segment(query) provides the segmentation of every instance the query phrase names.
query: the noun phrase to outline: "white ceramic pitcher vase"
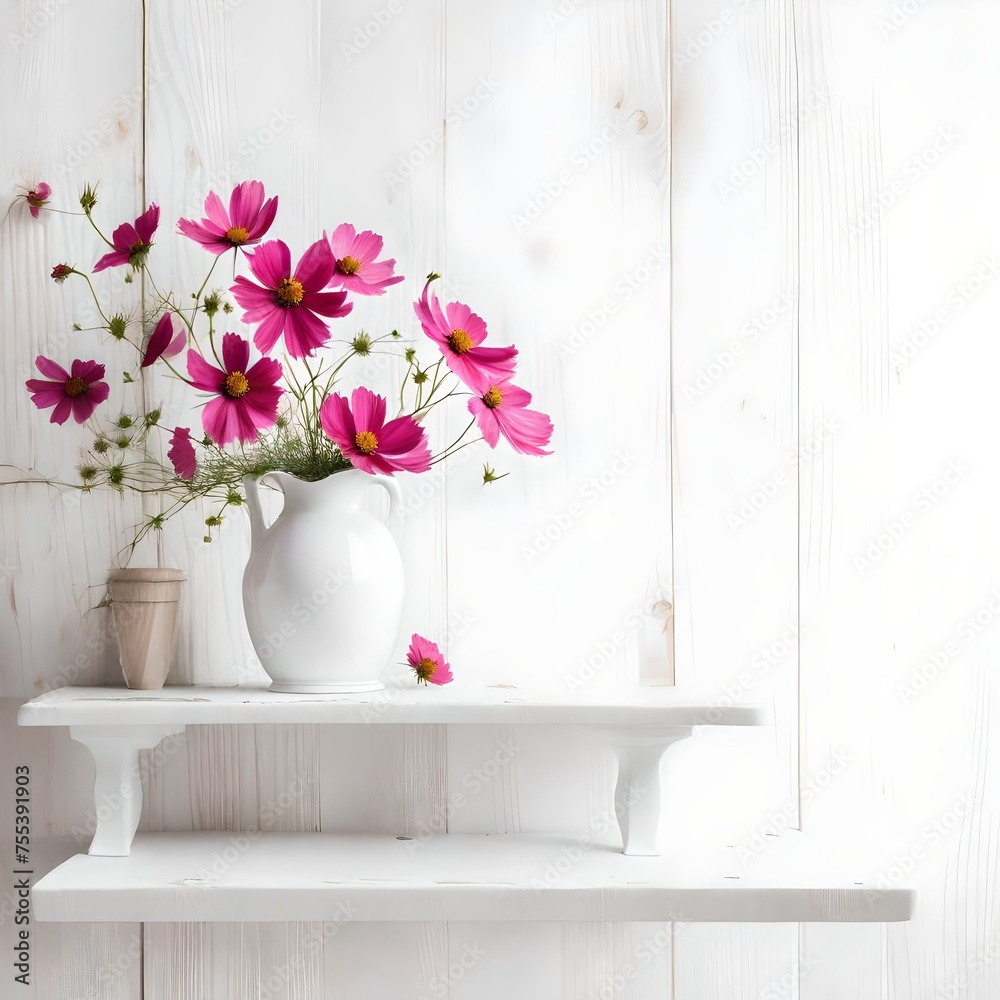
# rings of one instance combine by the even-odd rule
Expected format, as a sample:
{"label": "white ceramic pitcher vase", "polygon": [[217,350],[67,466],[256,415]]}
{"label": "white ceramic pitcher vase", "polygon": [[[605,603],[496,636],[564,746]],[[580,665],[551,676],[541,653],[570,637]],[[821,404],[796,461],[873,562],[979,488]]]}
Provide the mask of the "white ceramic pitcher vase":
{"label": "white ceramic pitcher vase", "polygon": [[[394,649],[403,616],[404,576],[400,551],[384,520],[372,514],[369,507],[371,486],[378,484],[390,494],[389,513],[400,503],[399,487],[392,479],[351,468],[318,481],[304,481],[283,472],[267,473],[259,481],[247,476],[244,481],[251,524],[251,554],[243,577],[243,604],[250,637],[274,691],[301,693],[365,692],[383,688],[379,678]],[[258,491],[260,481],[279,487],[285,496],[283,509],[269,528],[265,523]]]}

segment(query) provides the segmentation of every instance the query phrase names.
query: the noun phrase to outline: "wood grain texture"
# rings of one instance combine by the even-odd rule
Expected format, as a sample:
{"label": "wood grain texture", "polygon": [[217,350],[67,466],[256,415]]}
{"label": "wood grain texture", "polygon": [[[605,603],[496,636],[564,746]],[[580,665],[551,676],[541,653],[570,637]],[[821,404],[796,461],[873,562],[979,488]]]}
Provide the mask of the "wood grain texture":
{"label": "wood grain texture", "polygon": [[[669,151],[666,5],[648,2],[547,5],[523,0],[472,4],[450,0],[447,6],[447,84],[444,137],[446,246],[445,277],[457,285],[455,298],[475,304],[497,341],[520,347],[519,381],[557,424],[551,460],[478,453],[447,476],[448,594],[453,622],[469,621],[449,644],[453,663],[474,664],[484,683],[533,684],[536,669],[519,650],[547,664],[544,682],[570,692],[610,692],[640,682],[673,682],[673,649],[660,601],[672,601],[669,442]],[[611,761],[568,734],[557,740],[526,727],[450,727],[448,733],[448,831],[525,832],[561,826],[578,832],[586,845],[612,840],[618,833],[606,803],[614,780]],[[552,949],[556,939],[513,932],[529,963],[509,961],[496,991],[455,994],[542,996],[655,995],[665,985],[670,937],[647,968],[614,986],[637,944],[631,926],[563,927],[558,970],[538,953],[540,942]],[[482,931],[484,949],[511,947],[510,929]],[[478,483],[480,461],[512,475],[485,489]],[[458,414],[449,425],[458,432],[466,421]]]}
{"label": "wood grain texture", "polygon": [[[569,690],[610,690],[642,680],[672,681],[672,658],[659,601],[671,596],[668,440],[669,394],[669,285],[666,12],[663,4],[594,2],[560,15],[542,3],[449,4],[445,151],[448,276],[460,282],[461,298],[476,303],[498,342],[516,342],[520,349],[519,380],[555,418],[554,456],[546,460],[480,452],[447,477],[449,604],[474,622],[452,645],[459,662],[473,663],[484,681],[529,684],[536,667],[508,650],[522,648],[553,665],[550,678]],[[483,490],[476,468],[481,460],[512,476]],[[459,430],[468,418],[457,414],[452,425]]]}
{"label": "wood grain texture", "polygon": [[[829,928],[805,928],[802,947],[818,964],[801,997],[860,996],[988,997],[998,990],[994,877],[997,855],[996,753],[989,735],[997,708],[993,670],[998,648],[993,622],[999,535],[989,506],[997,485],[994,397],[986,373],[996,363],[996,292],[992,282],[998,194],[982,177],[1000,153],[995,131],[997,70],[984,39],[997,28],[997,10],[975,2],[894,12],[891,5],[802,3],[797,6],[805,77],[829,89],[832,116],[802,150],[802,247],[813,265],[802,281],[802,428],[833,416],[845,427],[823,460],[802,471],[802,618],[813,626],[803,639],[803,772],[838,750],[853,761],[848,770],[802,810],[805,829],[826,829],[865,846],[873,871],[888,885],[907,877],[918,887],[921,901],[916,920],[852,947]],[[866,696],[848,704],[862,685]]]}
{"label": "wood grain texture", "polygon": [[[796,306],[799,262],[796,235],[799,120],[797,66],[791,4],[706,2],[673,4],[672,184],[674,431],[674,488],[677,684],[714,685],[720,705],[773,698],[776,728],[754,746],[717,739],[675,749],[675,835],[696,839],[708,826],[739,844],[748,867],[766,852],[765,832],[775,820],[795,826],[798,809],[797,726],[798,611],[797,606],[797,463]],[[759,996],[794,965],[799,947],[794,925],[749,930],[720,924],[717,928],[688,928],[674,936],[675,996],[680,1000],[714,996]]]}
{"label": "wood grain texture", "polygon": [[[667,681],[673,668],[652,603],[676,589],[677,681],[715,688],[720,703],[773,699],[780,725],[750,749],[713,734],[670,750],[671,838],[724,830],[753,853],[776,821],[843,836],[889,881],[909,855],[923,896],[917,920],[894,928],[675,926],[646,979],[628,981],[615,996],[865,998],[962,995],[989,1000],[999,991],[996,898],[995,611],[994,439],[996,146],[996,10],[981,0],[921,4],[910,14],[892,0],[701,0],[674,4],[669,125],[665,4],[592,0],[586,4],[408,2],[359,47],[376,8],[297,0],[283,11],[280,33],[264,0],[149,4],[147,192],[170,219],[197,213],[206,192],[254,175],[283,194],[280,235],[300,250],[318,227],[349,220],[382,231],[411,280],[350,319],[372,331],[405,321],[423,269],[443,268],[451,296],[476,301],[496,338],[522,346],[525,381],[556,419],[558,454],[545,462],[507,461],[512,477],[480,489],[478,451],[408,492],[400,539],[426,585],[410,588],[407,622],[446,641],[452,661],[501,682],[530,670],[521,648],[539,651],[550,681],[616,689],[637,679]],[[607,756],[504,727],[354,732],[261,725],[198,730],[144,772],[145,829],[383,829],[531,832],[554,821],[588,832],[615,776]],[[316,925],[146,926],[142,940],[147,997],[408,995],[578,997],[602,988],[642,942],[647,926],[429,924],[324,930]],[[77,506],[34,486],[0,492],[0,633],[4,755],[32,761],[39,829],[84,842],[90,766],[60,733],[15,733],[15,704],[58,678],[99,684],[117,673],[105,620],[84,611],[136,509],[93,496]],[[1,131],[7,186],[42,178],[71,193],[83,179],[103,178],[102,210],[123,219],[140,209],[141,25],[136,7],[63,5],[22,44],[10,43],[40,8],[20,0],[0,14],[7,43],[0,73],[9,100]],[[0,227],[4,461],[49,472],[75,463],[74,431],[48,427],[18,390],[37,352],[101,349],[86,333],[59,340],[84,313],[75,289],[47,282],[55,248],[88,262],[95,253],[70,218],[32,222],[20,207]],[[200,511],[163,539],[159,558],[192,574],[176,681],[225,684],[263,679],[244,632],[237,594],[247,535],[235,511],[210,547],[200,543]],[[50,928],[36,938],[46,960],[36,996],[84,995],[125,955],[109,995],[138,1000],[137,926]],[[206,263],[192,247],[165,251],[179,287]],[[76,87],[86,48],[117,53]],[[391,381],[395,363],[373,358],[363,377]],[[472,794],[464,779],[492,759],[496,772]],[[913,497],[948,476],[943,494],[921,510]],[[301,783],[303,790],[279,816],[266,806]],[[891,541],[869,568],[856,563],[887,532]],[[150,398],[173,405],[177,387],[153,383]],[[449,970],[478,948],[486,953],[456,979]],[[671,248],[672,292],[655,251]],[[584,489],[603,475],[612,482],[592,503]],[[890,530],[907,513],[915,519],[898,540]],[[606,149],[591,146],[611,122]]]}
{"label": "wood grain texture", "polygon": [[[49,213],[33,221],[18,193],[44,179],[53,187],[52,204],[73,212],[83,183],[104,180],[99,215],[109,229],[136,212],[141,166],[141,19],[134,10],[121,17],[113,1],[86,10],[7,3],[0,18],[4,47],[0,78],[7,99],[0,140],[4,153],[4,197],[0,215],[0,279],[5,290],[0,307],[0,324],[5,332],[0,360],[5,380],[1,482],[41,476],[76,483],[79,447],[91,443],[93,427],[53,426],[32,404],[22,383],[35,375],[34,362],[39,353],[66,364],[77,356],[107,362],[113,393],[105,412],[132,408],[134,401],[113,375],[119,366],[109,342],[93,329],[97,313],[83,282],[59,286],[48,278],[53,265],[63,258],[88,269],[100,253],[100,241],[78,217]],[[107,570],[128,537],[124,529],[137,518],[136,504],[104,494],[89,495],[37,485],[17,485],[0,489],[0,569],[4,598],[0,605],[0,635],[3,651],[0,693],[16,697],[32,696],[56,684],[114,679],[118,668],[106,611],[91,611],[102,599]],[[74,82],[85,70],[90,53],[105,54],[110,66],[85,94]],[[94,282],[105,303],[113,278]]]}
{"label": "wood grain texture", "polygon": [[[52,206],[73,211],[83,183],[104,181],[98,211],[108,229],[135,215],[140,201],[142,76],[141,16],[136,7],[109,0],[87,5],[45,5],[19,0],[0,9],[0,88],[5,98],[0,130],[3,181],[0,202],[0,369],[4,386],[0,427],[0,481],[46,476],[74,482],[79,448],[91,440],[93,429],[52,425],[31,403],[22,383],[35,375],[34,360],[40,353],[66,365],[73,358],[93,358],[107,364],[112,393],[107,412],[133,409],[134,400],[118,382],[115,353],[93,329],[96,313],[83,284],[54,285],[48,274],[61,259],[88,269],[101,253],[99,241],[78,218],[52,213],[34,221],[17,195],[41,180],[52,185]],[[32,485],[0,487],[0,720],[0,756],[6,793],[0,803],[0,850],[7,873],[14,862],[13,768],[24,763],[31,769],[33,872],[38,877],[85,841],[93,817],[88,792],[94,776],[87,760],[74,751],[64,733],[24,734],[12,723],[18,701],[70,682],[106,683],[121,677],[107,611],[94,611],[128,526],[138,518],[138,506],[114,497]],[[0,992],[34,998],[71,996],[133,1000],[138,996],[137,925],[29,928],[32,954],[29,986],[14,983],[14,933],[25,928],[10,917],[14,877],[6,875],[2,889]],[[97,292],[106,303],[110,281],[97,281]],[[95,58],[103,68],[96,76],[87,67]]]}

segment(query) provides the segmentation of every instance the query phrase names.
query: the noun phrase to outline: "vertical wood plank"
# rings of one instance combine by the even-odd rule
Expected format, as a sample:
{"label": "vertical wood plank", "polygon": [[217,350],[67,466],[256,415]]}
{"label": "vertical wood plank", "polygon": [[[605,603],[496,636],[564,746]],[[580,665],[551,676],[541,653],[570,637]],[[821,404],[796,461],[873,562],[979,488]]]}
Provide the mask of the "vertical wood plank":
{"label": "vertical wood plank", "polygon": [[[474,458],[447,477],[449,592],[478,624],[451,643],[455,661],[476,664],[476,681],[552,685],[565,691],[672,680],[671,652],[658,601],[670,601],[668,133],[666,114],[666,9],[661,3],[591,3],[564,16],[536,3],[448,5],[448,90],[444,151],[447,167],[448,262],[444,273],[487,321],[493,342],[519,344],[519,378],[555,421],[554,456],[541,461],[479,446]],[[480,474],[483,461],[510,477],[484,488]],[[457,431],[469,421],[460,414],[452,422]],[[554,664],[540,675],[537,663]]]}
{"label": "vertical wood plank", "polygon": [[[139,201],[142,78],[140,10],[104,0],[83,6],[43,5],[17,0],[0,9],[0,88],[6,97],[0,140],[4,152],[0,206],[0,297],[0,376],[5,387],[0,425],[0,482],[42,476],[75,483],[80,447],[91,443],[93,428],[50,424],[47,412],[36,411],[24,387],[39,353],[67,366],[74,357],[105,362],[112,394],[99,413],[114,414],[134,404],[116,376],[121,365],[107,339],[94,329],[96,312],[82,281],[58,286],[48,278],[54,264],[65,260],[88,272],[102,251],[98,239],[80,217],[50,212],[33,221],[18,194],[41,180],[52,185],[52,207],[76,212],[83,183],[102,181],[97,213],[107,230],[135,216]],[[25,733],[15,727],[16,708],[25,699],[66,683],[101,683],[121,678],[107,612],[91,610],[101,601],[107,572],[139,513],[137,504],[102,493],[87,495],[36,485],[0,486],[0,589],[0,756],[6,793],[0,806],[0,854],[8,872],[14,859],[13,768],[25,763],[31,770],[31,878],[35,881],[89,839],[88,809],[92,770],[85,756],[74,751],[65,733]],[[80,996],[135,1000],[139,994],[137,925],[17,925],[7,911],[12,884],[1,890],[5,908],[0,924],[3,992],[26,997]],[[25,928],[30,931],[31,969],[28,986],[14,982],[14,935]],[[103,303],[120,279],[94,280]],[[96,75],[90,69],[96,59],[103,69]]]}
{"label": "vertical wood plank", "polygon": [[[272,16],[267,4],[248,0],[239,4],[152,5],[151,60],[171,62],[171,82],[150,95],[151,180],[168,216],[197,215],[209,188],[225,193],[235,182],[255,176],[282,199],[273,235],[286,240],[296,256],[312,241],[344,220],[381,232],[405,274],[419,258],[418,273],[430,267],[439,214],[435,199],[441,173],[429,169],[399,192],[390,191],[378,170],[397,158],[401,126],[432,125],[439,115],[442,72],[436,56],[440,26],[434,3],[417,4],[367,38],[359,11],[317,2],[300,2],[281,16],[301,30],[267,40],[269,62],[280,69],[277,79],[261,73],[246,55],[264,44],[261,28]],[[337,829],[339,817],[367,817],[369,829],[409,830],[436,810],[443,783],[435,776],[442,751],[437,732],[410,728],[347,733],[293,727],[193,731],[187,749],[194,826],[237,830],[268,817],[274,829]],[[239,511],[230,515],[212,546],[202,545],[195,515],[185,525],[192,540],[184,545],[165,535],[166,558],[189,569],[194,580],[185,627],[185,661],[178,675],[200,682],[243,682],[263,676],[249,647],[242,620],[239,581],[246,558],[247,530]],[[198,995],[199,983],[215,982],[220,993],[266,982],[263,964],[249,981],[240,971],[241,957],[265,949],[279,967],[292,961],[319,934],[320,949],[309,954],[305,978],[290,979],[276,995],[311,996],[354,990],[353,959],[365,962],[386,939],[384,929],[355,927],[352,948],[325,939],[321,928],[305,925],[288,938],[277,926],[234,938],[235,929],[205,927],[197,936],[203,978],[185,982],[181,996]],[[410,588],[407,617],[410,628],[429,631],[428,616],[444,616],[443,567],[433,554],[442,552],[435,508],[425,505],[405,518],[401,530],[408,565],[421,567],[420,579]],[[337,336],[348,340],[360,328],[378,334],[405,325],[417,280],[377,301],[359,303]],[[174,282],[192,285],[207,260],[194,245],[173,250],[168,260]],[[380,742],[384,767],[371,775],[381,795],[344,779],[365,771],[344,762],[365,759],[370,736]],[[382,391],[399,368],[374,357],[359,375]],[[422,81],[401,100],[389,96],[402,65]],[[269,809],[296,782],[309,785],[286,811]],[[425,981],[399,966],[399,988],[416,996]],[[169,956],[195,944],[175,941],[167,928],[155,947]],[[422,940],[435,931],[399,926],[399,941]],[[215,955],[222,947],[235,949],[235,959]],[[184,45],[192,36],[203,40],[195,50]]]}
{"label": "vertical wood plank", "polygon": [[[29,2],[6,3],[0,22],[6,52],[0,66],[0,83],[8,98],[0,135],[5,157],[0,229],[0,323],[8,333],[0,350],[0,369],[4,382],[0,483],[38,476],[78,483],[79,448],[92,442],[93,428],[49,423],[49,412],[35,409],[23,384],[36,375],[34,360],[39,353],[68,365],[74,357],[105,362],[113,395],[98,413],[106,415],[130,408],[130,397],[115,375],[120,363],[109,339],[93,329],[98,317],[84,282],[76,278],[59,287],[48,277],[54,264],[65,260],[88,272],[103,246],[81,217],[47,212],[34,221],[18,194],[43,179],[53,187],[52,206],[73,212],[84,182],[104,181],[97,212],[107,230],[134,216],[138,200],[139,149],[135,141],[141,122],[141,15],[133,9],[123,16],[114,2],[102,2],[88,9],[41,8]],[[90,495],[38,485],[0,488],[0,640],[5,651],[0,672],[0,694],[28,698],[55,684],[99,682],[120,676],[105,611],[91,611],[101,601],[107,570],[139,514],[136,505],[101,491]],[[93,57],[108,59],[108,69],[84,91],[76,83]],[[122,292],[121,281],[105,276],[94,285],[105,303],[112,286]],[[123,295],[126,310],[134,295]]]}
{"label": "vertical wood plank", "polygon": [[994,394],[988,373],[995,367],[997,300],[993,279],[998,195],[985,178],[1000,154],[992,123],[997,113],[997,69],[986,40],[998,27],[995,7],[974,1],[908,11],[856,3],[831,5],[805,0],[798,5],[804,77],[828,88],[833,115],[802,149],[802,245],[813,266],[802,278],[802,424],[804,429],[834,416],[844,427],[822,460],[805,469],[802,484],[802,610],[812,629],[803,636],[803,774],[837,751],[853,761],[835,783],[803,805],[804,828],[855,845],[880,884],[915,884],[920,900],[915,920],[886,928],[881,936],[808,925],[802,946],[824,969],[802,989],[802,997],[990,996],[998,989],[996,900],[990,888],[996,861],[996,756],[989,735],[998,709],[992,666],[1000,649],[993,627],[998,533],[990,502],[997,488]]}
{"label": "vertical wood plank", "polygon": [[[754,846],[774,814],[790,825],[797,824],[797,660],[800,625],[797,606],[797,482],[800,440],[797,422],[796,348],[798,151],[801,133],[810,126],[800,100],[792,4],[786,2],[736,3],[710,1],[672,5],[672,183],[674,434],[673,483],[676,583],[677,683],[712,692],[719,705],[773,700],[777,724],[774,732],[703,738],[673,754],[675,835],[682,841],[710,834],[746,848],[747,864],[753,864]],[[799,948],[794,926],[754,927],[710,925],[685,928],[675,941],[676,997],[757,995],[793,967]],[[694,792],[698,785],[712,787],[711,797]]]}
{"label": "vertical wood plank", "polygon": [[[672,647],[661,603],[672,601],[669,453],[670,377],[666,5],[593,2],[565,13],[534,3],[451,4],[447,20],[447,98],[443,143],[446,177],[447,258],[442,268],[457,297],[486,318],[493,343],[518,343],[519,381],[556,423],[552,457],[541,461],[482,448],[446,476],[449,606],[475,623],[448,643],[458,683],[495,683],[606,691],[673,679]],[[450,727],[448,748],[448,830],[473,832],[567,829],[585,844],[613,842],[619,833],[605,812],[613,776],[606,758],[550,732]],[[476,932],[483,951],[507,959],[482,961],[494,976],[471,974],[454,996],[491,995],[512,990],[522,996],[576,996],[611,987],[631,960],[635,933],[630,926],[565,926],[558,937],[561,965],[507,960],[512,942],[526,958],[557,943],[549,931],[482,926]],[[626,996],[662,995],[664,959],[623,982]],[[484,488],[480,462],[511,476]],[[452,927],[451,936],[468,944],[468,928]],[[460,413],[448,425],[457,433],[468,421]]]}

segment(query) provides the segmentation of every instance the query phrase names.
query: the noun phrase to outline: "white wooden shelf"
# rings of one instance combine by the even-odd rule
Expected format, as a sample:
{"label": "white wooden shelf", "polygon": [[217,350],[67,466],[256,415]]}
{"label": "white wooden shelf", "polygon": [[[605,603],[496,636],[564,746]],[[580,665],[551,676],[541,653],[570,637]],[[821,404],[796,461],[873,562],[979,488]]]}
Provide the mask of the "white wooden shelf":
{"label": "white wooden shelf", "polygon": [[155,747],[162,739],[183,733],[187,725],[274,723],[351,724],[492,724],[573,726],[587,730],[617,755],[619,767],[614,800],[626,855],[656,855],[662,797],[660,763],[669,746],[691,735],[695,725],[758,726],[771,722],[770,708],[758,705],[722,707],[707,698],[692,698],[672,688],[641,688],[606,699],[585,699],[508,687],[421,689],[411,685],[362,694],[300,695],[276,693],[261,687],[176,687],[147,692],[118,688],[62,687],[28,702],[18,712],[20,726],[68,726],[73,739],[90,748],[96,767],[94,798],[98,824],[88,853],[103,856],[127,856],[141,816],[142,794],[138,751]]}
{"label": "white wooden shelf", "polygon": [[672,687],[635,688],[633,692],[586,698],[500,686],[477,688],[433,688],[412,685],[363,694],[299,695],[270,692],[266,687],[169,687],[153,691],[137,691],[124,688],[62,687],[24,704],[17,717],[21,726],[159,726],[272,723],[303,724],[479,724],[611,726],[758,726],[772,723],[770,705],[719,706],[716,699],[691,697]]}
{"label": "white wooden shelf", "polygon": [[881,889],[836,867],[828,852],[798,833],[786,833],[746,866],[732,847],[659,858],[628,858],[609,847],[581,848],[576,839],[545,836],[444,834],[422,841],[379,835],[283,834],[176,833],[138,835],[130,857],[111,858],[77,855],[41,879],[32,892],[34,915],[40,921],[192,922],[197,921],[685,921],[797,922],[804,921],[888,922],[910,919],[915,901],[911,889]]}
{"label": "white wooden shelf", "polygon": [[[914,900],[908,888],[881,890],[834,866],[830,854],[799,834],[787,833],[746,866],[732,847],[713,851],[677,847],[666,857],[657,856],[657,833],[663,805],[660,764],[666,750],[700,726],[759,726],[771,723],[769,706],[725,706],[669,688],[647,688],[596,700],[507,687],[423,689],[407,686],[367,694],[300,696],[253,687],[227,688],[178,687],[149,692],[110,688],[62,688],[22,706],[17,721],[25,726],[63,726],[94,755],[97,829],[88,854],[74,856],[40,880],[31,894],[36,919],[59,921],[507,920],[684,921],[893,921],[910,919]],[[619,763],[615,802],[624,851],[608,845],[583,847],[574,837],[442,834],[423,841],[385,835],[177,833],[135,835],[143,802],[138,752],[193,725],[256,723],[506,725],[574,726],[615,752]]]}

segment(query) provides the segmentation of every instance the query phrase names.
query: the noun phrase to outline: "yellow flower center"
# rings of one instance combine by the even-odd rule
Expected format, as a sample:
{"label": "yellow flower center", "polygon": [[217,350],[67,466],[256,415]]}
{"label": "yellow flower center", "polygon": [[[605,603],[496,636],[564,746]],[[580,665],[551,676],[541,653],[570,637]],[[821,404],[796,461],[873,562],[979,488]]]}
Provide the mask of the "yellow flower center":
{"label": "yellow flower center", "polygon": [[301,303],[304,296],[304,290],[302,284],[294,278],[286,278],[281,280],[276,291],[277,296],[280,303],[287,306],[295,306]]}
{"label": "yellow flower center", "polygon": [[490,408],[495,408],[499,406],[503,398],[500,389],[496,386],[491,386],[482,398],[486,406]]}
{"label": "yellow flower center", "polygon": [[416,668],[417,678],[424,679],[428,678],[436,672],[437,664],[433,659],[425,657],[421,659]]}
{"label": "yellow flower center", "polygon": [[342,273],[350,275],[355,274],[360,270],[362,264],[358,260],[349,256],[345,257],[337,261],[337,267]]}
{"label": "yellow flower center", "polygon": [[375,434],[370,431],[362,431],[355,434],[355,443],[358,449],[366,455],[371,455],[375,453],[378,446],[378,442]]}
{"label": "yellow flower center", "polygon": [[224,390],[227,395],[232,398],[240,398],[248,392],[250,387],[247,379],[244,373],[239,371],[228,373],[224,383]]}
{"label": "yellow flower center", "polygon": [[455,353],[463,354],[469,351],[474,345],[471,337],[468,332],[462,329],[456,329],[451,332],[448,337],[448,344]]}
{"label": "yellow flower center", "polygon": [[242,227],[233,227],[228,230],[226,234],[226,239],[232,244],[236,246],[246,243],[249,238],[249,234],[246,228]]}
{"label": "yellow flower center", "polygon": [[83,379],[79,377],[72,377],[66,382],[65,389],[65,394],[72,398],[78,397],[86,393],[89,384]]}

